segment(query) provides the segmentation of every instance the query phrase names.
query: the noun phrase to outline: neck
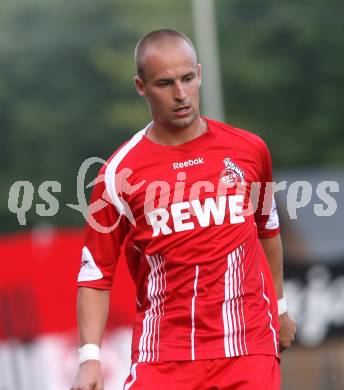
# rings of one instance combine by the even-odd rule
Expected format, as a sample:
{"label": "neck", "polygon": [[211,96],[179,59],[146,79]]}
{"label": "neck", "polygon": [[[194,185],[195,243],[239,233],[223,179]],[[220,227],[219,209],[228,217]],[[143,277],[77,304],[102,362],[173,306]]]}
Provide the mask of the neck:
{"label": "neck", "polygon": [[151,140],[161,145],[168,146],[174,146],[182,144],[192,140],[198,137],[207,131],[207,123],[199,115],[194,122],[190,126],[183,128],[178,127],[172,128],[167,127],[160,123],[153,121],[151,125],[146,132],[146,136]]}

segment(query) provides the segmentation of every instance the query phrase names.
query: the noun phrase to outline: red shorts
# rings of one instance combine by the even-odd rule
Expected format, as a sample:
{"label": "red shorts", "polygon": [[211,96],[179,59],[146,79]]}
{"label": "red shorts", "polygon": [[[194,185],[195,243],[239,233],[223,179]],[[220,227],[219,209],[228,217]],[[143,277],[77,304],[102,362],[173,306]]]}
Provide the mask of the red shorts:
{"label": "red shorts", "polygon": [[214,359],[191,361],[180,361],[153,363],[136,363],[132,365],[131,372],[126,381],[123,388],[125,390],[137,390],[141,389],[150,390],[260,390],[280,390],[280,368],[279,361],[275,356],[265,355],[249,355],[245,356],[218,359]]}

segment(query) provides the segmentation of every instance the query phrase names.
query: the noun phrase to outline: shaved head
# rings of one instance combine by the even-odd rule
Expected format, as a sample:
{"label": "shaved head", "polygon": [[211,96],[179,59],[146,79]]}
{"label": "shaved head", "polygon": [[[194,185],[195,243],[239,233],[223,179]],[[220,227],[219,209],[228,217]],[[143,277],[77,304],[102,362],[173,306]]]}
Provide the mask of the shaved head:
{"label": "shaved head", "polygon": [[161,50],[175,44],[180,43],[186,44],[191,50],[192,55],[194,58],[195,64],[197,64],[197,56],[195,48],[191,40],[184,34],[180,32],[174,30],[168,29],[159,29],[151,32],[145,35],[138,43],[135,49],[135,61],[137,74],[143,81],[145,78],[145,60],[149,49],[157,49]]}
{"label": "shaved head", "polygon": [[154,130],[157,136],[167,133],[200,126],[199,103],[199,96],[201,81],[201,66],[197,61],[195,49],[190,39],[182,33],[172,30],[163,29],[151,32],[143,37],[137,45],[135,52],[135,60],[138,74],[134,77],[136,89],[139,95],[146,98],[154,123]]}

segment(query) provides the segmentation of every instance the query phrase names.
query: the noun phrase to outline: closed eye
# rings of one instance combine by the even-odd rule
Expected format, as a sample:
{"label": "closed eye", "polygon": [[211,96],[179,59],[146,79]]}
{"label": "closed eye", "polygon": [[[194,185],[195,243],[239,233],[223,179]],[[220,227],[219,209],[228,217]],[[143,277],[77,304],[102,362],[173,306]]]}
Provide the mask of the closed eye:
{"label": "closed eye", "polygon": [[156,85],[160,87],[165,87],[171,85],[172,81],[168,80],[160,80],[156,82]]}
{"label": "closed eye", "polygon": [[186,82],[193,80],[195,78],[195,74],[193,73],[186,75],[183,77],[183,81],[187,81]]}

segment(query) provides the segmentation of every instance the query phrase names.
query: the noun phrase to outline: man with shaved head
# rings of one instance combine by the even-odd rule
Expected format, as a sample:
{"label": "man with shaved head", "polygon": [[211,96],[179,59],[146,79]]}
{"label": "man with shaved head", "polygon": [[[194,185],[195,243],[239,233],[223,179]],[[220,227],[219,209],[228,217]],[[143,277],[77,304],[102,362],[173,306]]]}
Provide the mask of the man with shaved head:
{"label": "man with shaved head", "polygon": [[[146,99],[153,120],[115,152],[101,169],[92,194],[89,221],[87,225],[80,272],[78,278],[78,319],[81,343],[79,372],[71,390],[101,390],[103,386],[100,364],[100,347],[108,312],[109,294],[120,251],[123,243],[129,269],[137,288],[137,313],[133,330],[131,370],[123,389],[214,390],[276,390],[280,388],[280,352],[289,347],[295,335],[295,322],[289,317],[283,292],[282,248],[280,239],[278,217],[270,183],[272,179],[271,158],[266,145],[257,135],[200,115],[199,105],[201,78],[201,69],[192,40],[178,31],[163,29],[146,34],[139,42],[135,50],[136,73],[135,83],[138,94]],[[254,188],[259,188],[256,205],[249,195]]]}
{"label": "man with shaved head", "polygon": [[[190,39],[183,34],[172,30],[158,30],[148,34],[139,41],[135,51],[135,58],[137,73],[135,80],[137,90],[140,95],[146,98],[155,124],[149,131],[152,139],[163,144],[180,144],[201,135],[207,128],[205,121],[201,120],[199,109],[199,89],[201,82],[201,66],[198,62],[195,49]],[[173,84],[174,94],[172,101],[169,90]]]}

